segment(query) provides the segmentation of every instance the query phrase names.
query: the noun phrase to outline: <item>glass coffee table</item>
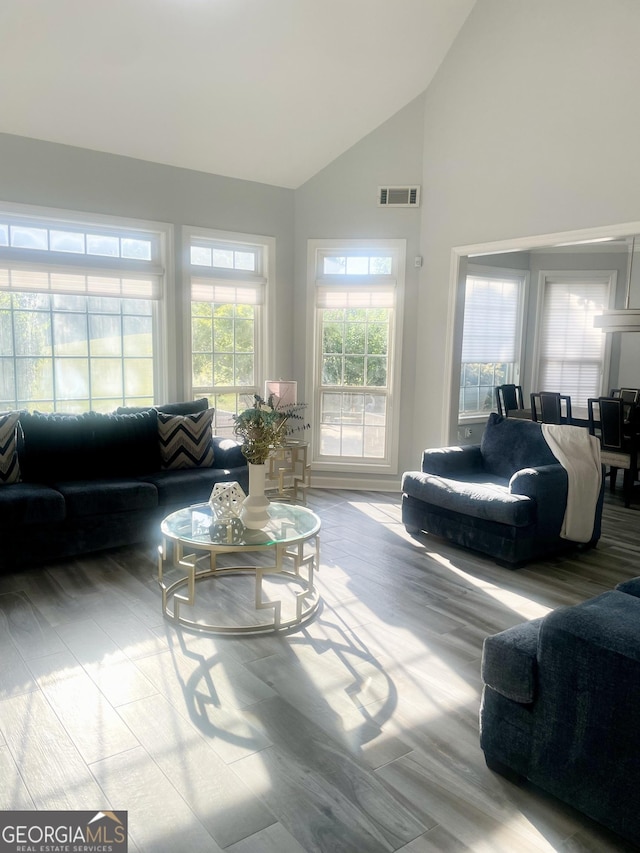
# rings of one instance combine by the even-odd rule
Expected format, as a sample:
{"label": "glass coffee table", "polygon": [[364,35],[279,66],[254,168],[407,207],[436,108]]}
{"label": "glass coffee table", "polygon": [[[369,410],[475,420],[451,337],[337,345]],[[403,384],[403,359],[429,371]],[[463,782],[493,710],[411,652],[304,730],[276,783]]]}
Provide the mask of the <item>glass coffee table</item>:
{"label": "glass coffee table", "polygon": [[[213,633],[244,635],[276,632],[302,625],[312,617],[320,603],[320,596],[314,584],[314,573],[319,565],[319,532],[321,524],[319,517],[308,508],[296,505],[272,502],[269,508],[270,521],[263,530],[249,530],[236,518],[229,522],[218,522],[207,503],[184,508],[166,517],[161,523],[162,543],[159,548],[158,581],[162,591],[162,609],[165,617],[186,627]],[[218,565],[219,555],[247,554],[240,565]],[[249,558],[249,552],[264,552],[272,555],[267,566],[262,558]]]}

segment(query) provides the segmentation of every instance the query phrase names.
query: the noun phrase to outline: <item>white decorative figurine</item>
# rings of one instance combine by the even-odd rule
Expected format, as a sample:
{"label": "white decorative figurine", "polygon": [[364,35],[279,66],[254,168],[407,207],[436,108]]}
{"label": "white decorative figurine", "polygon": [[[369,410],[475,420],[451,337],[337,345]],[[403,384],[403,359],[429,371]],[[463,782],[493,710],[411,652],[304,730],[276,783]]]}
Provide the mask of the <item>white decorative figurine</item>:
{"label": "white decorative figurine", "polygon": [[234,481],[230,482],[218,483],[214,485],[209,499],[209,503],[214,517],[217,521],[225,521],[234,519],[239,517],[246,494],[238,482]]}

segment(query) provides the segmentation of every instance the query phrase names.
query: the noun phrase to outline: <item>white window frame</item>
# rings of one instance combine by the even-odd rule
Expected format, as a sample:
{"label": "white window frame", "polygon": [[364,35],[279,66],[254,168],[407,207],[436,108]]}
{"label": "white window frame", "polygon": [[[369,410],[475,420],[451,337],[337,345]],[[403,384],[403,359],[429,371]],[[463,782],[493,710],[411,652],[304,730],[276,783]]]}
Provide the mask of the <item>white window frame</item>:
{"label": "white window frame", "polygon": [[[540,366],[542,343],[542,334],[544,302],[547,283],[555,281],[582,281],[586,280],[605,284],[608,289],[608,308],[612,308],[615,304],[615,299],[617,283],[617,270],[540,270],[538,280],[538,296],[536,314],[536,331],[533,357],[532,388],[538,390],[560,391],[562,393],[569,393],[562,389],[548,388],[540,388]],[[611,352],[611,335],[603,335],[604,342],[600,376],[600,383],[599,394],[608,393],[608,385],[610,372]]]}
{"label": "white window frame", "polygon": [[[519,279],[521,287],[519,305],[518,327],[516,331],[516,341],[515,345],[516,357],[511,377],[507,381],[517,384],[521,384],[522,369],[524,361],[524,331],[526,320],[529,295],[530,275],[529,270],[501,267],[470,263],[467,267],[465,279],[466,288],[466,277],[510,280]],[[495,396],[492,401],[492,408],[489,412],[463,413],[458,410],[458,417],[459,423],[483,423],[488,419],[490,412],[496,410]],[[462,331],[463,341],[464,335],[464,325]]]}
{"label": "white window frame", "polygon": [[[132,236],[151,240],[154,250],[154,257],[151,263],[140,263],[140,270],[148,270],[159,279],[160,297],[155,299],[152,317],[154,399],[159,402],[167,399],[176,388],[175,347],[171,349],[171,337],[167,306],[173,304],[175,291],[173,247],[174,243],[173,226],[165,222],[134,219],[90,212],[0,201],[0,212],[31,227],[48,227],[53,225],[63,230],[90,230],[94,228],[102,233],[117,235],[126,230]],[[117,271],[118,259],[112,261],[109,257],[34,249],[18,249],[2,246],[0,256],[14,265],[20,264],[22,258],[26,268],[39,265],[46,269],[48,259],[71,273],[87,273],[94,269]]]}
{"label": "white window frame", "polygon": [[[307,359],[306,380],[308,413],[311,426],[311,449],[313,469],[319,471],[389,474],[398,474],[402,337],[403,331],[405,277],[406,263],[406,239],[309,239],[307,246],[307,306],[307,353],[312,353],[312,357]],[[395,283],[395,305],[392,311],[392,323],[388,361],[389,388],[387,394],[387,451],[385,457],[380,459],[367,458],[360,461],[354,458],[326,457],[320,456],[320,433],[319,426],[320,408],[321,344],[316,296],[318,284],[337,284],[337,276],[323,276],[322,259],[327,255],[336,255],[341,251],[350,254],[391,254],[394,259],[392,277]],[[354,283],[360,276],[340,276],[344,284]]]}
{"label": "white window frame", "polygon": [[[257,312],[254,371],[255,385],[246,389],[247,394],[263,394],[265,380],[273,371],[275,348],[275,260],[276,240],[272,237],[204,228],[199,226],[182,226],[183,283],[182,313],[183,317],[183,383],[188,396],[193,397],[192,365],[191,292],[191,277],[208,277],[214,281],[239,282],[248,278],[263,279],[264,299]],[[246,271],[205,267],[191,264],[190,247],[199,243],[215,243],[230,249],[251,249],[259,260],[258,268],[254,273]],[[239,390],[236,386],[225,386],[214,393],[235,393]]]}

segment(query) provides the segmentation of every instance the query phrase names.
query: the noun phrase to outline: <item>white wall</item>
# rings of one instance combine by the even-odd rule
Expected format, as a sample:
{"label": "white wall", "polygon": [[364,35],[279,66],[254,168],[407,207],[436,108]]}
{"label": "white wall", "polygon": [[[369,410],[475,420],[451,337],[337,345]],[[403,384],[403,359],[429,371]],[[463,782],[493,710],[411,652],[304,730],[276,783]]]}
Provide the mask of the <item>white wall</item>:
{"label": "white wall", "polygon": [[640,220],[640,161],[636,151],[640,128],[640,112],[634,108],[640,71],[640,5],[632,0],[479,0],[425,96],[425,132],[421,247],[426,261],[421,275],[417,351],[416,417],[412,445],[416,461],[422,448],[448,440],[433,409],[443,407],[450,378],[443,371],[452,247],[567,230]]}
{"label": "white wall", "polygon": [[[417,467],[409,446],[412,429],[414,387],[421,382],[416,370],[418,288],[419,272],[414,265],[415,256],[422,253],[419,246],[420,209],[385,209],[377,206],[377,189],[379,185],[412,185],[420,182],[422,166],[424,110],[424,98],[420,96],[334,161],[295,192],[295,377],[301,385],[300,397],[305,395],[304,382],[307,359],[312,357],[305,337],[307,309],[307,240],[312,239],[335,238],[401,238],[407,240],[407,266],[405,300],[401,398],[402,414],[399,467],[401,471]],[[400,477],[390,477],[388,482],[397,485]],[[353,474],[343,478],[346,484],[353,480]]]}
{"label": "white wall", "polygon": [[[293,345],[291,333],[293,294],[293,190],[286,189],[157,164],[135,159],[4,134],[0,134],[0,200],[166,222],[175,225],[175,258],[181,257],[181,225],[197,225],[208,228],[276,237],[276,308],[275,375],[288,375],[292,372]],[[179,295],[182,284],[178,264],[177,299],[173,317],[178,335],[178,359],[181,355],[182,310]],[[182,365],[178,363],[176,386],[169,389],[172,398],[183,399]]]}

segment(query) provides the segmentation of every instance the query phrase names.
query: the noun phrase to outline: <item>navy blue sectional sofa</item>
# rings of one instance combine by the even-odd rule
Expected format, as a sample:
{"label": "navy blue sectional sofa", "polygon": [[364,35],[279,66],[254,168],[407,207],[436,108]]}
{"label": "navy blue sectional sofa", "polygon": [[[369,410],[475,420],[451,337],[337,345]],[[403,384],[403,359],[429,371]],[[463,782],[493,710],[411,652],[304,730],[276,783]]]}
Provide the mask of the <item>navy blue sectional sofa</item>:
{"label": "navy blue sectional sofa", "polygon": [[[568,484],[566,471],[553,455],[542,434],[541,424],[524,420],[505,418],[493,413],[489,418],[480,444],[424,450],[421,471],[405,472],[402,483],[402,520],[411,535],[422,531],[445,538],[458,545],[490,555],[498,562],[512,567],[576,546],[560,536],[567,500]],[[600,537],[603,494],[602,488],[594,519],[592,538],[587,546],[594,546]]]}
{"label": "navy blue sectional sofa", "polygon": [[640,845],[640,811],[637,804],[640,785],[640,744],[638,740],[638,714],[640,695],[640,578],[634,578],[603,594],[572,607],[560,608],[543,617],[508,629],[485,639],[482,664],[483,692],[480,716],[480,741],[488,766],[514,781],[526,779],[633,842]]}
{"label": "navy blue sectional sofa", "polygon": [[0,485],[0,571],[8,571],[18,567],[157,538],[161,519],[172,511],[190,504],[207,501],[215,482],[238,481],[246,492],[248,485],[248,469],[239,444],[231,439],[212,436],[214,455],[212,466],[163,470],[158,439],[158,411],[180,415],[205,411],[209,401],[203,400],[141,409],[121,409],[112,414],[88,413],[77,415],[20,413],[18,443],[20,482]]}

